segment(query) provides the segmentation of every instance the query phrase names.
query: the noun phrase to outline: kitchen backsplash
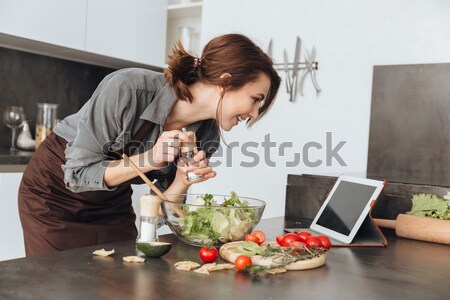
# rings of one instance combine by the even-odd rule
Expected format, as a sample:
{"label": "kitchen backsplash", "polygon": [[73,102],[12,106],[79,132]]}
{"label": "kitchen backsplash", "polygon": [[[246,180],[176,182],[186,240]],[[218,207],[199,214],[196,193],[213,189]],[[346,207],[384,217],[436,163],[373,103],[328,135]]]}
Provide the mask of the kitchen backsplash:
{"label": "kitchen backsplash", "polygon": [[90,97],[101,80],[115,69],[107,68],[59,59],[0,47],[0,137],[0,148],[9,148],[11,141],[11,131],[3,121],[3,113],[7,105],[23,106],[34,139],[35,136],[35,127],[37,108],[36,103],[47,102],[59,104],[58,113],[58,118],[61,119],[79,110]]}

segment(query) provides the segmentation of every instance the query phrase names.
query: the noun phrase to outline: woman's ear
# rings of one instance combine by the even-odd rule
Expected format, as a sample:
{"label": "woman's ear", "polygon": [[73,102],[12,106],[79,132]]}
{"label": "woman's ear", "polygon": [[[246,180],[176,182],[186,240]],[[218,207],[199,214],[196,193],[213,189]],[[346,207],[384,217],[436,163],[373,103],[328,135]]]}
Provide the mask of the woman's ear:
{"label": "woman's ear", "polygon": [[225,73],[220,76],[220,79],[223,79],[223,83],[219,88],[220,93],[223,97],[223,95],[226,91],[228,86],[228,80],[226,80],[232,77],[233,76],[229,73]]}

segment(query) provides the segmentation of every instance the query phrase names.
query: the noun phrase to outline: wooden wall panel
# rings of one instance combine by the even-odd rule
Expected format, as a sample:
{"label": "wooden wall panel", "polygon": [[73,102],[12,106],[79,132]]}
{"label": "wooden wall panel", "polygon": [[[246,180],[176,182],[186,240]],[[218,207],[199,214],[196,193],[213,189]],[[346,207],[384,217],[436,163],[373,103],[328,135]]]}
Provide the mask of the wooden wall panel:
{"label": "wooden wall panel", "polygon": [[368,160],[367,177],[398,182],[424,184],[443,186],[450,186],[450,63],[438,64],[379,66],[374,67]]}

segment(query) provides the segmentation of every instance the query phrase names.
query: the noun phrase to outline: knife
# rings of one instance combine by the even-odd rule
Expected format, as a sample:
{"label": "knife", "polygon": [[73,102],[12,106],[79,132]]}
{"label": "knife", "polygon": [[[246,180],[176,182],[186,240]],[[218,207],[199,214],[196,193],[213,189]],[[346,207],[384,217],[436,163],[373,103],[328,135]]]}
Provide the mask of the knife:
{"label": "knife", "polygon": [[301,48],[301,41],[300,37],[297,36],[295,51],[294,60],[293,70],[292,74],[291,91],[292,92],[291,101],[295,101],[296,96],[297,92],[297,86],[298,82],[297,78],[299,69],[300,56]]}
{"label": "knife", "polygon": [[284,67],[286,75],[286,90],[290,95],[290,99],[288,100],[292,101],[291,98],[292,94],[291,93],[291,83],[289,71],[288,58],[286,49],[285,48],[283,53],[284,55]]}
{"label": "knife", "polygon": [[311,56],[309,57],[310,63],[309,67],[311,75],[312,82],[316,90],[316,94],[318,95],[321,91],[321,90],[317,82],[315,74],[315,70],[313,66],[316,54],[316,50],[314,46],[311,53]]}
{"label": "knife", "polygon": [[302,97],[303,95],[303,89],[304,81],[308,73],[311,71],[312,63],[310,60],[310,58],[308,50],[306,48],[305,61],[305,68],[299,80],[299,87],[300,85],[299,93]]}

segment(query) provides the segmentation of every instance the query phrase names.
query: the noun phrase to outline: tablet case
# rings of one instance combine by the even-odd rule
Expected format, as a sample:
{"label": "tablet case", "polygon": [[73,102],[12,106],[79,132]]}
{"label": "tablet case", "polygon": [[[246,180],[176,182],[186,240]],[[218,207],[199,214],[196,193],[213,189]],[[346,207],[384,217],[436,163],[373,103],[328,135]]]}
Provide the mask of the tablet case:
{"label": "tablet case", "polygon": [[[333,187],[338,178],[334,177],[313,175],[289,175],[286,193],[285,223],[284,228],[286,232],[308,231],[315,235],[319,234],[309,229],[309,227],[322,204]],[[348,247],[387,247],[387,241],[383,234],[376,224],[373,222],[372,213],[376,200],[372,200],[371,209],[354,238],[350,244],[346,244],[331,238],[330,238],[333,247],[341,246]]]}
{"label": "tablet case", "polygon": [[[385,237],[381,231],[378,227],[374,222],[371,216],[371,210],[361,225],[353,240],[350,244],[346,244],[340,241],[334,239],[330,237],[331,242],[333,247],[387,247],[387,241]],[[310,227],[304,228],[287,227],[288,223],[285,222],[285,232],[292,232],[307,231],[316,236],[318,233],[308,228]],[[375,204],[375,199],[372,203]]]}

